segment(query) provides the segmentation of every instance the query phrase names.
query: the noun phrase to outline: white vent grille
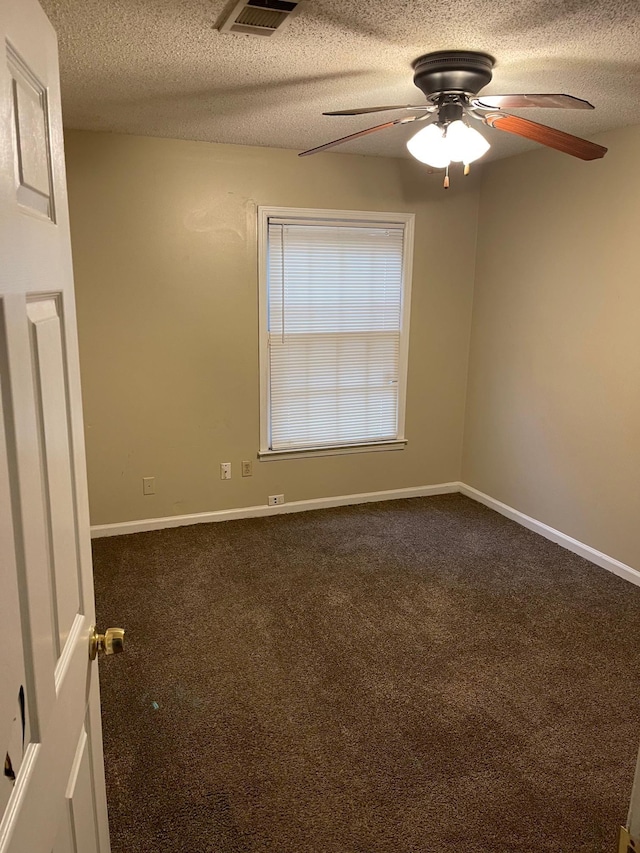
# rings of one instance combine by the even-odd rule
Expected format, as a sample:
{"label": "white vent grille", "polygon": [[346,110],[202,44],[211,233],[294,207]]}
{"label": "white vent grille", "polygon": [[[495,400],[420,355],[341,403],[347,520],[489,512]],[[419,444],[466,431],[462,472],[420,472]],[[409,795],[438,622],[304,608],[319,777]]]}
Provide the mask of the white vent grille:
{"label": "white vent grille", "polygon": [[281,29],[300,9],[304,4],[305,0],[251,0],[244,0],[233,7],[230,14],[226,15],[218,29],[222,32],[240,33],[267,36],[271,36]]}

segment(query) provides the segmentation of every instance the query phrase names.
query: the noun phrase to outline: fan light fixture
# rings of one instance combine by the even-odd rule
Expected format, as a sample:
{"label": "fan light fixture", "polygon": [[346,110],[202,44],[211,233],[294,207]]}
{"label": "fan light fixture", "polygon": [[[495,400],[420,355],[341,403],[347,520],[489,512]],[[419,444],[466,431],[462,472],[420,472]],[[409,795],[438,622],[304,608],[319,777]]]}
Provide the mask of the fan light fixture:
{"label": "fan light fixture", "polygon": [[491,81],[495,60],[490,54],[474,51],[447,50],[428,53],[418,57],[413,64],[413,81],[427,100],[420,104],[402,104],[361,107],[325,112],[329,116],[355,116],[381,112],[402,111],[399,116],[301,152],[298,156],[305,157],[386,129],[412,122],[432,121],[407,142],[408,151],[418,160],[438,169],[445,169],[443,187],[449,188],[449,167],[452,161],[464,163],[464,175],[469,173],[469,164],[485,154],[490,146],[483,136],[465,123],[466,116],[481,121],[488,127],[524,138],[586,161],[603,157],[607,151],[606,147],[511,113],[504,110],[525,108],[594,109],[587,100],[560,93],[479,95]]}
{"label": "fan light fixture", "polygon": [[464,163],[465,167],[479,158],[489,150],[490,146],[486,140],[479,132],[468,126],[461,120],[456,120],[445,126],[433,123],[422,129],[407,141],[407,147],[409,151],[416,159],[435,168],[447,168],[452,161]]}

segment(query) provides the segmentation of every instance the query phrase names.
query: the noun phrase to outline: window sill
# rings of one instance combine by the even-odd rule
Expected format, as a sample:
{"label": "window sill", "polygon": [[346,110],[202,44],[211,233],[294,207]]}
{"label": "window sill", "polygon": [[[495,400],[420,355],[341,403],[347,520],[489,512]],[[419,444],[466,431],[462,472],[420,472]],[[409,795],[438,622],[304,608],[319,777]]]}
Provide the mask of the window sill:
{"label": "window sill", "polygon": [[262,450],[258,452],[258,458],[262,461],[273,461],[279,459],[305,458],[363,453],[405,449],[407,442],[406,438],[392,441],[376,443],[313,448],[285,450]]}

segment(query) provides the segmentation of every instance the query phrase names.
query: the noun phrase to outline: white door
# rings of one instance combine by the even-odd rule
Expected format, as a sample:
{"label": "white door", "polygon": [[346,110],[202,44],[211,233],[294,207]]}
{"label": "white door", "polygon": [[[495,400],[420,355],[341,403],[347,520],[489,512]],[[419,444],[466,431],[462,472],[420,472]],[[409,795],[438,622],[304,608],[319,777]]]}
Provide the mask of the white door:
{"label": "white door", "polygon": [[635,773],[626,825],[621,827],[619,841],[619,853],[637,853],[640,849],[640,751],[637,758]]}
{"label": "white door", "polygon": [[36,0],[0,0],[0,397],[0,763],[5,762],[0,781],[0,853],[109,853],[96,662],[90,663],[88,651],[94,622],[94,607],[76,327],[65,180],[56,35]]}

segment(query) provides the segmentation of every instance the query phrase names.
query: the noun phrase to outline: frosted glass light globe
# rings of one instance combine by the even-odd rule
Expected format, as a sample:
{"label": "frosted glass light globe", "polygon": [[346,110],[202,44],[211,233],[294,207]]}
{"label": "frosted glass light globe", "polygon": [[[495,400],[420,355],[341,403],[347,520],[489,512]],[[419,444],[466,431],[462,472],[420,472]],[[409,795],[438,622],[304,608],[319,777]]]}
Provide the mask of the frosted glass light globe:
{"label": "frosted glass light globe", "polygon": [[449,165],[451,159],[448,152],[447,140],[441,127],[434,123],[422,129],[408,140],[407,147],[411,154],[420,161],[435,168],[443,168]]}
{"label": "frosted glass light globe", "polygon": [[460,120],[453,122],[447,127],[445,141],[449,157],[453,161],[468,164],[475,161],[489,150],[490,146],[484,137],[477,131],[469,127]]}

